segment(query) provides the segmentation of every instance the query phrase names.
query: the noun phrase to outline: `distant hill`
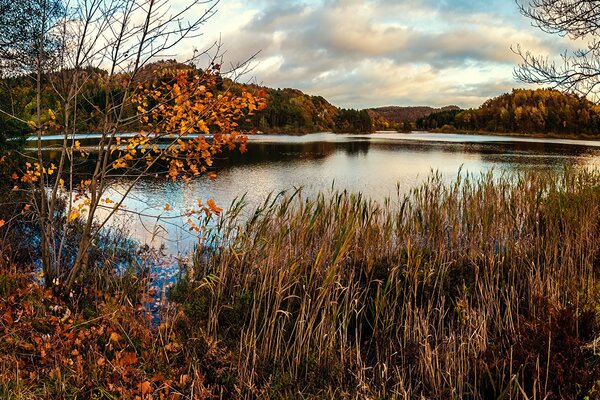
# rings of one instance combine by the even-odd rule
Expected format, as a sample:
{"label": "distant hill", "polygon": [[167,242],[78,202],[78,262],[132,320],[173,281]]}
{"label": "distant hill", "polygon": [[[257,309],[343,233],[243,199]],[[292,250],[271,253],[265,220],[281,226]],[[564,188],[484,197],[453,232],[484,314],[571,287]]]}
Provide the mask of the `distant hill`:
{"label": "distant hill", "polygon": [[[600,135],[600,105],[593,104],[587,99],[554,90],[544,89],[533,90],[517,89],[487,101],[477,109],[462,110],[454,105],[438,108],[426,106],[390,106],[359,110],[338,108],[321,96],[310,95],[293,88],[276,89],[257,85],[233,82],[227,78],[219,76],[216,86],[212,89],[213,95],[225,90],[240,95],[248,92],[265,96],[267,107],[239,123],[243,130],[255,130],[266,133],[308,133],[326,131],[353,133],[363,133],[378,130],[410,131],[416,129],[482,131],[504,133],[546,133]],[[30,130],[26,123],[20,122],[33,120],[35,116],[36,83],[30,75],[0,79],[0,110],[13,110],[19,119],[12,119],[0,112],[0,147],[6,147],[17,138],[26,137]],[[77,111],[81,118],[75,128],[80,132],[94,132],[102,122],[94,104],[101,104],[107,93],[121,97],[125,89],[118,84],[118,79],[114,79],[110,87],[105,83],[108,72],[100,69],[88,69],[81,90],[82,97],[93,101],[81,102]],[[194,75],[204,73],[201,69],[172,60],[165,60],[149,64],[139,71],[136,79],[139,84],[150,85],[158,81],[170,81],[176,73],[187,72]],[[127,104],[123,112],[128,125],[118,126],[121,131],[135,131],[141,129],[143,123],[136,119],[136,107]],[[61,105],[51,85],[45,82],[42,87],[42,100],[48,108],[61,109]],[[65,70],[55,77],[57,81],[77,78],[75,71]],[[42,118],[51,118],[44,114]]]}
{"label": "distant hill", "polygon": [[418,129],[448,131],[452,130],[503,133],[581,135],[600,136],[600,105],[594,104],[586,98],[552,89],[513,89],[512,93],[506,93],[492,99],[488,100],[477,109],[461,110],[453,110],[431,114],[418,120],[416,124]]}
{"label": "distant hill", "polygon": [[340,110],[322,97],[308,95],[296,89],[287,88],[283,89],[262,88],[267,97],[267,108],[257,113],[253,119],[253,127],[265,133],[306,133],[336,130],[337,121]]}
{"label": "distant hill", "polygon": [[[265,97],[267,106],[264,110],[256,111],[250,118],[237,122],[243,130],[255,130],[266,133],[309,133],[327,131],[355,133],[373,132],[373,125],[369,114],[364,110],[348,110],[336,107],[321,96],[308,95],[299,90],[290,88],[276,89],[257,85],[234,82],[226,77],[218,76],[215,87],[210,90],[212,96],[222,91],[228,91],[235,95],[243,96],[245,91]],[[26,137],[31,131],[27,124],[19,122],[35,119],[36,84],[30,75],[22,76],[0,79],[0,110],[12,110],[20,120],[8,118],[5,113],[0,113],[0,147],[5,148],[17,138]],[[102,104],[108,91],[113,97],[123,97],[125,88],[120,85],[117,76],[107,87],[107,78],[108,72],[100,69],[86,70],[85,78],[82,82],[81,96],[92,101],[81,102],[77,111],[81,117],[75,128],[80,132],[96,132],[101,124],[101,113],[97,113],[96,104]],[[188,65],[172,60],[164,60],[151,63],[139,69],[135,78],[136,83],[147,88],[159,82],[169,82],[179,73],[187,73],[191,76],[201,76],[204,72],[193,65]],[[126,104],[123,113],[124,124],[117,127],[121,131],[140,131],[143,127],[143,122],[136,118],[137,108],[131,104]],[[61,105],[54,88],[47,79],[42,86],[42,97],[45,109],[61,110]],[[57,81],[66,81],[78,78],[76,71],[65,70],[52,78]],[[60,119],[62,114],[58,113],[58,125],[64,125]],[[43,118],[51,118],[44,113]]]}
{"label": "distant hill", "polygon": [[454,105],[451,105],[440,108],[435,108],[427,106],[412,106],[408,107],[396,106],[390,106],[375,108],[371,108],[372,116],[373,118],[373,114],[379,116],[392,123],[398,124],[406,122],[413,123],[422,118],[424,118],[434,113],[455,110],[459,110],[460,108]]}

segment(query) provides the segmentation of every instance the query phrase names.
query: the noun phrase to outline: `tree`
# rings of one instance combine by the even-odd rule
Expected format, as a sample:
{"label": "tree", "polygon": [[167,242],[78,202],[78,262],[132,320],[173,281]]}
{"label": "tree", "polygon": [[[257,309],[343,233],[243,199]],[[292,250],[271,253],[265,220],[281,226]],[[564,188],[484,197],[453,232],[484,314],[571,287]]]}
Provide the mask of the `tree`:
{"label": "tree", "polygon": [[[265,105],[262,96],[247,92],[235,93],[224,87],[219,62],[220,46],[216,43],[212,51],[196,52],[185,64],[153,63],[183,41],[197,37],[203,24],[214,13],[218,0],[192,0],[173,8],[168,0],[81,0],[62,4],[61,15],[47,32],[56,44],[56,52],[36,51],[36,116],[26,122],[38,137],[37,152],[14,176],[17,188],[30,199],[23,212],[29,213],[39,229],[41,237],[41,257],[46,284],[60,294],[70,294],[74,285],[80,284],[90,266],[90,254],[100,233],[111,217],[122,209],[123,202],[136,184],[145,177],[161,173],[171,179],[185,179],[209,171],[214,156],[224,148],[244,148],[245,136],[238,123]],[[82,149],[75,136],[81,123],[92,113],[100,140],[94,148]],[[58,160],[54,163],[42,150],[42,137],[49,132],[61,136]],[[106,193],[114,176],[129,174],[131,182],[119,199],[106,198]],[[211,200],[190,208],[188,216],[220,211]],[[192,66],[203,58],[210,57],[207,69],[199,70]],[[125,139],[118,132],[132,130],[138,132],[133,138]],[[13,58],[12,53],[6,51],[0,57],[8,66]],[[22,74],[24,62],[13,66],[12,74]],[[77,242],[73,250],[68,247],[69,238],[77,233]],[[89,89],[91,80],[102,89],[91,95]],[[26,0],[25,3],[49,5],[48,0]],[[89,169],[81,170],[79,157],[85,159]],[[40,34],[40,49],[47,42]],[[60,213],[62,202],[66,202],[66,212]],[[29,23],[41,23],[37,19]]]}
{"label": "tree", "polygon": [[518,46],[514,51],[521,57],[522,62],[515,70],[515,77],[524,82],[544,85],[586,96],[590,95],[597,100],[600,93],[600,27],[597,23],[600,19],[600,1],[592,0],[531,0],[524,2],[516,0],[522,14],[530,19],[533,25],[547,33],[567,37],[574,41],[588,41],[585,47],[571,52],[566,51],[560,55],[561,61],[552,61],[546,56],[536,55]]}

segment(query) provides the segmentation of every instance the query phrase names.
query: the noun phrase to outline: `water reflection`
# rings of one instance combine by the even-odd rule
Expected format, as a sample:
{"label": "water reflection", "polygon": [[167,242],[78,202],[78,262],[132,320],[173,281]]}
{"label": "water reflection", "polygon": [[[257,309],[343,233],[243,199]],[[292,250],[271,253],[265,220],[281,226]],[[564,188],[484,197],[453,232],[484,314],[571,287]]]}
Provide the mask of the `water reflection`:
{"label": "water reflection", "polygon": [[[463,173],[481,174],[492,169],[498,173],[535,169],[559,169],[568,166],[600,168],[600,142],[577,142],[551,139],[551,140],[437,134],[402,134],[387,133],[371,135],[345,135],[323,134],[300,136],[258,136],[251,138],[246,154],[232,153],[218,160],[218,179],[213,182],[202,176],[189,183],[171,182],[160,179],[147,179],[137,186],[125,203],[127,209],[145,213],[146,217],[119,216],[113,223],[127,224],[133,237],[142,242],[156,246],[164,244],[168,253],[175,254],[189,251],[197,239],[182,227],[184,220],[157,223],[157,217],[177,215],[201,199],[214,198],[221,207],[226,208],[235,198],[245,194],[250,207],[259,203],[270,193],[302,187],[305,195],[311,196],[320,191],[328,192],[333,187],[363,193],[377,200],[394,195],[397,187],[403,192],[407,192],[435,170],[448,180],[454,179],[461,166]],[[119,178],[114,181],[109,197],[116,198],[124,191],[128,183],[127,179]],[[164,211],[165,202],[173,206],[173,211]]]}

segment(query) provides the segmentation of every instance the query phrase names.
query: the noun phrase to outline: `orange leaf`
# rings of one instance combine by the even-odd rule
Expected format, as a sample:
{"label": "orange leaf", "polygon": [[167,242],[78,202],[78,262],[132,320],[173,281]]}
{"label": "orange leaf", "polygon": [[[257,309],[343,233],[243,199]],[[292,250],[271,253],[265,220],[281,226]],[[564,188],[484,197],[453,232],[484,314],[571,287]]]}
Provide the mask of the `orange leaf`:
{"label": "orange leaf", "polygon": [[121,338],[120,335],[115,332],[112,332],[110,336],[110,340],[116,342],[118,342],[120,339]]}
{"label": "orange leaf", "polygon": [[7,325],[12,325],[13,323],[13,319],[11,313],[9,311],[6,311],[5,315],[4,313],[4,320],[9,324]]}
{"label": "orange leaf", "polygon": [[5,225],[5,221],[2,219],[0,219],[0,228]]}
{"label": "orange leaf", "polygon": [[164,375],[159,372],[157,373],[150,379],[154,382],[160,382],[164,381]]}
{"label": "orange leaf", "polygon": [[188,383],[186,382],[189,382],[189,375],[185,374],[183,374],[182,376],[181,374],[179,381],[180,385],[184,385]]}
{"label": "orange leaf", "polygon": [[216,203],[214,199],[211,199],[207,200],[207,205],[212,212],[218,215],[221,213],[222,209],[216,205]]}
{"label": "orange leaf", "polygon": [[137,358],[136,354],[132,352],[125,352],[121,360],[123,365],[131,365],[136,363],[138,359]]}
{"label": "orange leaf", "polygon": [[143,381],[139,386],[139,391],[144,395],[152,392],[152,386],[150,382],[148,381]]}

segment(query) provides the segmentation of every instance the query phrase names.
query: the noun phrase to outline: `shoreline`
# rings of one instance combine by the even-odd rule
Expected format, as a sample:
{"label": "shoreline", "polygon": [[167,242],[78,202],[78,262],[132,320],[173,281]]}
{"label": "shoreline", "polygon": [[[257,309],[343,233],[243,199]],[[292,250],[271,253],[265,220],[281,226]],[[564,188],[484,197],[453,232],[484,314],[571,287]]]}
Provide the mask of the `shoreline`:
{"label": "shoreline", "polygon": [[546,138],[553,139],[562,139],[575,140],[600,141],[600,136],[598,136],[583,134],[579,135],[573,134],[545,133],[532,133],[502,132],[475,131],[461,130],[456,130],[450,131],[446,130],[435,129],[431,130],[415,130],[409,133],[425,133],[448,134],[477,135],[497,136],[504,137],[533,138],[542,139]]}
{"label": "shoreline", "polygon": [[[408,131],[386,130],[379,130],[371,132],[335,132],[326,130],[310,132],[257,132],[253,134],[248,134],[249,137],[256,136],[278,136],[282,135],[295,136],[303,136],[324,133],[358,135],[385,133],[396,133],[409,135],[414,133],[427,134],[453,134],[468,135],[472,136],[476,135],[506,137],[546,139],[560,139],[590,141],[600,141],[600,135],[597,136],[584,134],[579,135],[573,134],[543,133],[532,133],[502,132],[475,131],[461,130],[449,130],[433,129],[431,130],[416,130]],[[101,134],[88,132],[76,134],[73,138],[80,139],[92,139],[99,138]],[[47,135],[42,137],[42,141],[58,140],[62,139],[64,135]],[[138,132],[123,132],[118,135],[123,138],[129,138],[135,136]],[[26,142],[31,142],[37,140],[37,136],[30,136],[25,139]],[[197,136],[197,133],[186,136],[191,138]],[[203,136],[210,137],[210,134]]]}

